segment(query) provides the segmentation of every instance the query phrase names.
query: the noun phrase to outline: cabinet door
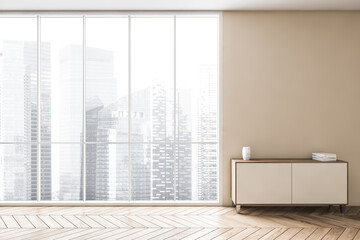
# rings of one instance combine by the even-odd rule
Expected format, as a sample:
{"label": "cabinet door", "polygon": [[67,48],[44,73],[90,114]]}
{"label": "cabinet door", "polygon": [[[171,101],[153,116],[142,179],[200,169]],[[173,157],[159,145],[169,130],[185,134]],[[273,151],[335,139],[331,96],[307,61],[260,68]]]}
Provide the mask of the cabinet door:
{"label": "cabinet door", "polygon": [[347,204],[347,163],[292,163],[292,204]]}
{"label": "cabinet door", "polygon": [[291,163],[237,163],[237,178],[236,182],[237,186],[236,200],[237,204],[291,204]]}

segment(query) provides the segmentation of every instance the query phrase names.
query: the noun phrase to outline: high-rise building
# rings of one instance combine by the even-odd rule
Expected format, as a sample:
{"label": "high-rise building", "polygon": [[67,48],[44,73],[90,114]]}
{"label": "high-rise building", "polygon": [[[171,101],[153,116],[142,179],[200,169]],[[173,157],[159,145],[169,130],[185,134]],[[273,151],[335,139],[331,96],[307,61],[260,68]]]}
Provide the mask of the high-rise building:
{"label": "high-rise building", "polygon": [[[97,174],[96,179],[96,199],[101,200],[128,200],[128,187],[129,183],[128,178],[128,144],[98,144],[96,149],[97,157],[97,161],[96,170]],[[97,134],[97,138],[99,142],[115,142],[126,143],[128,140],[128,115],[127,96],[119,98],[116,102],[109,105],[99,112],[99,122]]]}
{"label": "high-rise building", "polygon": [[[86,147],[86,199],[91,200],[96,200],[95,196],[96,192],[96,184],[97,170],[96,166],[98,157],[97,156],[97,144],[87,144]],[[86,140],[89,142],[97,142],[97,136],[99,120],[99,111],[104,107],[102,103],[98,97],[94,97],[90,99],[87,99],[86,104]]]}
{"label": "high-rise building", "polygon": [[[200,96],[199,102],[198,137],[201,142],[213,142],[217,140],[217,70],[215,65],[203,65],[200,69],[200,79],[202,88],[200,89],[199,98]],[[198,150],[198,192],[199,200],[217,200],[218,196],[218,175],[217,170],[218,166],[217,155],[217,144],[200,144]]]}
{"label": "high-rise building", "polygon": [[[27,42],[7,40],[3,42],[3,51],[0,55],[1,64],[0,83],[1,81],[0,108],[1,121],[0,128],[0,136],[2,141],[7,141],[27,144],[17,145],[2,146],[2,157],[1,161],[2,171],[2,182],[5,187],[1,192],[1,199],[24,200],[37,200],[37,145],[29,143],[37,141],[37,72],[37,42]],[[42,128],[42,136],[45,140],[50,138],[50,122],[45,120],[44,116],[49,116],[50,107],[43,107],[41,112]],[[49,175],[51,172],[51,161],[50,156],[42,158],[42,175]],[[51,178],[50,182],[46,180],[42,181],[41,191],[44,196],[50,195],[51,191]],[[41,47],[45,53],[43,57],[45,61],[50,58],[49,49],[49,44],[45,44]],[[44,88],[50,88],[50,82],[45,78],[42,83]],[[45,64],[41,72],[47,75],[49,71]],[[52,151],[44,146],[42,151]],[[46,94],[41,97],[50,97]]]}
{"label": "high-rise building", "polygon": [[[167,135],[169,131],[166,127],[168,121],[173,122],[173,99],[166,96],[166,89],[160,85],[156,85],[132,93],[131,118],[131,140],[140,144],[130,144],[131,160],[131,200],[174,200],[174,179],[176,175],[180,191],[177,198],[181,200],[191,200],[191,145],[185,144],[177,146],[178,151],[182,156],[177,172],[174,172],[174,139],[172,138],[173,128],[170,129],[171,134]],[[93,142],[99,142],[100,144],[86,144],[86,168],[87,200],[128,200],[129,183],[128,174],[129,165],[128,144],[101,144],[109,142],[121,142],[126,143],[128,139],[128,122],[127,95],[105,107],[99,97],[88,99],[86,112],[87,120],[87,140]],[[178,107],[180,116],[178,118],[179,126],[185,129],[178,134],[178,139],[182,141],[190,141],[191,136],[188,126],[188,118],[183,113],[180,106]],[[155,142],[155,144],[141,144],[144,142]]]}
{"label": "high-rise building", "polygon": [[176,140],[180,143],[176,145],[176,190],[177,194],[176,199],[179,200],[192,200],[193,191],[197,188],[193,188],[192,181],[197,180],[197,178],[193,178],[192,174],[194,169],[192,165],[192,155],[193,153],[191,143],[190,145],[191,139],[191,113],[184,109],[189,107],[191,103],[191,96],[188,90],[179,90],[177,92],[176,117],[177,117],[177,131]]}
{"label": "high-rise building", "polygon": [[[40,128],[40,142],[52,142],[51,125],[51,105],[52,87],[50,74],[51,72],[51,53],[50,48],[51,46],[49,42],[41,42],[41,65],[40,70],[41,74],[40,83],[40,87],[41,91],[40,96]],[[52,150],[51,144],[42,144],[40,149],[41,155],[40,153],[41,159],[40,158],[41,168],[41,200],[52,200],[52,180],[51,175],[52,169],[51,148]],[[35,153],[34,158],[35,160]]]}
{"label": "high-rise building", "polygon": [[[127,133],[119,131],[125,125],[127,129],[127,123],[121,123],[124,121],[114,115],[115,112],[123,111],[123,104],[116,102],[117,90],[117,80],[114,76],[114,57],[112,51],[91,47],[87,47],[86,70],[86,80],[87,84],[86,93],[86,142],[102,143],[121,141],[127,141]],[[86,200],[116,200],[117,196],[116,173],[117,173],[118,155],[116,145],[102,144],[86,144]],[[82,197],[83,182],[82,184],[83,177],[81,172],[81,186],[80,194]]]}

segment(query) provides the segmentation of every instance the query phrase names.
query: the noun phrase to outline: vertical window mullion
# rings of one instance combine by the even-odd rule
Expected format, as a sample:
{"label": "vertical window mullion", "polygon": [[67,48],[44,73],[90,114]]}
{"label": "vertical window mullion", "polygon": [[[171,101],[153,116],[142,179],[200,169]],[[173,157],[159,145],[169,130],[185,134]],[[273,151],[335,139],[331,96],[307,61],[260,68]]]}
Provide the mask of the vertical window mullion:
{"label": "vertical window mullion", "polygon": [[174,151],[173,175],[174,179],[173,178],[174,197],[174,201],[176,201],[177,192],[176,183],[177,172],[176,169],[177,165],[176,164],[177,157],[176,153],[177,151],[176,142],[176,125],[177,127],[176,120],[176,101],[177,103],[176,98],[176,15],[174,15],[174,141],[173,145]]}
{"label": "vertical window mullion", "polygon": [[87,200],[86,199],[86,143],[85,145],[86,139],[86,105],[85,107],[86,101],[86,16],[83,16],[83,125],[82,123],[83,127],[82,150],[82,161],[83,169],[82,167],[83,175],[82,173],[83,179],[82,178],[83,183],[83,201]]}
{"label": "vertical window mullion", "polygon": [[41,125],[40,127],[41,111],[40,105],[41,97],[41,67],[40,69],[41,59],[41,20],[40,16],[37,16],[37,201],[39,202],[41,199],[41,144],[40,146],[41,138]]}
{"label": "vertical window mullion", "polygon": [[132,188],[131,183],[131,168],[132,170],[131,163],[131,147],[130,143],[131,135],[131,17],[132,16],[128,15],[128,201],[131,201],[131,192]]}

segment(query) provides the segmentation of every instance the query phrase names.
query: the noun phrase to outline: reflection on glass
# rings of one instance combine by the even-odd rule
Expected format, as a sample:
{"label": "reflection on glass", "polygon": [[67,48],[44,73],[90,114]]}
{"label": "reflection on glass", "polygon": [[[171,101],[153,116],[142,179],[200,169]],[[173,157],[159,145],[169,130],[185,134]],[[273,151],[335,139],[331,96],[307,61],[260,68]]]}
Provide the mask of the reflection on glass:
{"label": "reflection on glass", "polygon": [[131,200],[139,201],[154,200],[174,200],[174,149],[172,144],[134,144],[130,145],[131,151]]}
{"label": "reflection on glass", "polygon": [[177,172],[176,180],[177,200],[209,201],[218,201],[218,148],[217,144],[177,144],[176,160]]}
{"label": "reflection on glass", "polygon": [[15,201],[36,200],[37,192],[37,145],[21,144],[5,144],[0,146],[0,200],[11,201]]}
{"label": "reflection on glass", "polygon": [[46,160],[51,163],[51,174],[46,174],[47,169],[41,168],[42,178],[42,182],[48,186],[52,186],[49,189],[42,191],[41,200],[54,200],[69,201],[82,200],[82,163],[82,145],[78,144],[42,144],[41,148],[51,149],[51,154],[45,153],[41,150],[41,160],[42,162]]}
{"label": "reflection on glass", "polygon": [[176,68],[177,90],[177,104],[176,108],[178,129],[177,138],[178,142],[217,142],[218,110],[217,111],[218,101],[218,26],[218,19],[215,17],[204,17],[200,18],[186,17],[178,17],[176,21]]}
{"label": "reflection on glass", "polygon": [[[86,126],[86,141],[91,142],[128,142],[128,18],[87,18],[86,23]],[[107,26],[117,26],[112,29]]]}
{"label": "reflection on glass", "polygon": [[[85,26],[82,18],[68,17],[41,17],[40,92],[37,92],[37,18],[0,18],[0,141],[15,142],[20,144],[0,145],[0,200],[37,200],[37,146],[25,143],[40,141],[41,185],[41,200],[77,201],[83,199],[84,193],[87,200],[128,201],[161,201],[184,200],[213,201],[218,200],[218,78],[218,18],[209,16],[199,17],[176,17],[176,23],[173,16],[134,16],[129,24],[127,17],[87,17]],[[83,26],[86,33],[85,63],[83,49]],[[38,93],[41,100],[39,120],[37,109]],[[174,62],[176,51],[176,87]],[[83,173],[83,155],[86,168]],[[85,134],[82,128],[85,117]],[[40,131],[36,128],[40,119]],[[84,65],[86,70],[84,87]],[[37,139],[38,131],[41,138]]]}
{"label": "reflection on glass", "polygon": [[[78,142],[82,141],[83,81],[83,55],[82,18],[41,18],[41,113],[41,142]],[[43,144],[41,147],[41,177],[42,181],[41,196],[41,200],[77,200],[81,199],[80,193],[81,153],[79,144],[70,145],[72,144],[57,145]]]}
{"label": "reflection on glass", "polygon": [[0,141],[15,142],[37,142],[37,41],[37,23],[36,18],[0,18],[0,115],[1,119],[0,124]]}
{"label": "reflection on glass", "polygon": [[129,181],[128,176],[128,144],[86,144],[86,200],[115,200],[128,201],[128,185]]}
{"label": "reflection on glass", "polygon": [[83,83],[83,45],[82,47],[83,37],[82,33],[83,27],[83,23],[82,18],[41,18],[41,67],[43,70],[41,74],[41,106],[42,122],[41,137],[42,141],[46,139],[56,142],[78,142],[82,141]]}
{"label": "reflection on glass", "polygon": [[159,142],[170,141],[173,139],[174,127],[174,64],[174,19],[165,17],[161,18],[154,17],[150,18],[133,17],[131,20],[131,141],[138,142]]}

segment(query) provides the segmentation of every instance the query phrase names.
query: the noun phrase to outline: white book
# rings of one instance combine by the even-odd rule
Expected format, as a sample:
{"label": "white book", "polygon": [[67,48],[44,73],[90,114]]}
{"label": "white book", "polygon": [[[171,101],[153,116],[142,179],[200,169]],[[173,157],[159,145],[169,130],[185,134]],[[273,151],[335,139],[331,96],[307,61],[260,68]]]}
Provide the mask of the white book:
{"label": "white book", "polygon": [[337,155],[332,153],[312,153],[312,158],[313,160],[322,161],[336,161],[337,159]]}

